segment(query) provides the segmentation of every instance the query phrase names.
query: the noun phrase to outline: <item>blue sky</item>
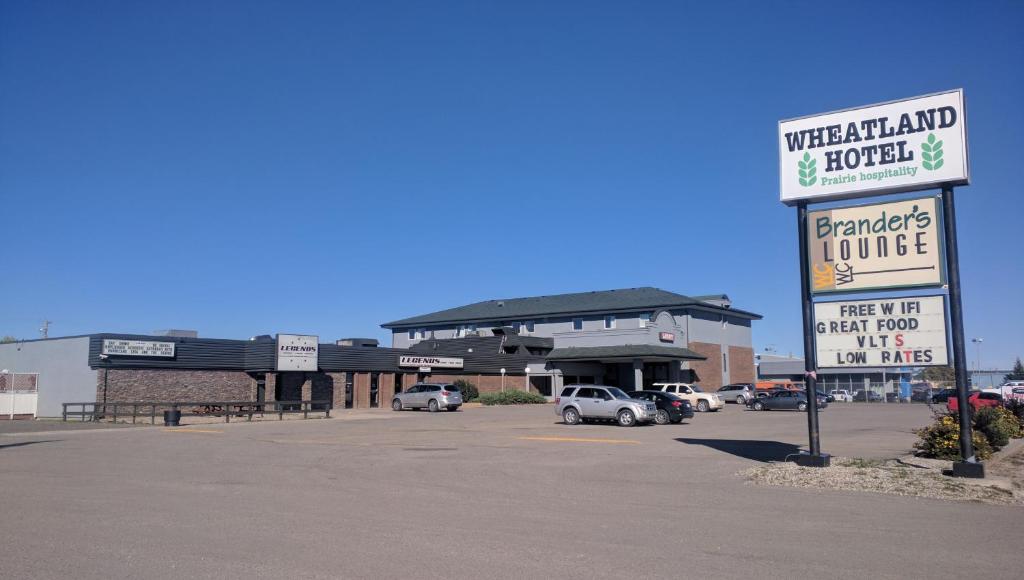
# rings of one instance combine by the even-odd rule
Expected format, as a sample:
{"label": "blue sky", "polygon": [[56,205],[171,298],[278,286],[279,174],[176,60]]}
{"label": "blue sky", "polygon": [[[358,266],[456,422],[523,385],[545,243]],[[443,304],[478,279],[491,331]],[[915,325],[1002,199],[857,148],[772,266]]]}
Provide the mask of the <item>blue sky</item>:
{"label": "blue sky", "polygon": [[973,183],[957,193],[967,337],[983,336],[982,365],[1005,367],[1024,351],[1021,161],[1024,144],[1024,4],[1017,2],[735,3],[461,2],[49,2],[7,0],[0,7],[0,333],[33,339],[43,318],[53,320],[52,336],[103,331],[146,332],[167,327],[198,329],[203,336],[237,337],[280,332],[315,333],[325,341],[347,336],[384,336],[379,323],[484,299],[651,285],[686,294],[729,293],[736,306],[765,315],[755,326],[755,346],[801,351],[795,211],[777,202],[777,120],[963,86],[967,100]]}

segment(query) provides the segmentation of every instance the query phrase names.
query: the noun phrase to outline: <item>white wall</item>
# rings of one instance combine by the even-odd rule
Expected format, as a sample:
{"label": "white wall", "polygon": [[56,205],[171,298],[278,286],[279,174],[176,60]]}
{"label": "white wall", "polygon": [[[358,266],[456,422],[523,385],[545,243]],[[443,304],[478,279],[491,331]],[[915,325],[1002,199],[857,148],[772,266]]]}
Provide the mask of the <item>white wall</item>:
{"label": "white wall", "polygon": [[78,337],[0,344],[0,368],[19,373],[39,373],[37,417],[60,417],[62,412],[61,403],[96,401],[97,371],[90,369],[88,365],[89,337]]}

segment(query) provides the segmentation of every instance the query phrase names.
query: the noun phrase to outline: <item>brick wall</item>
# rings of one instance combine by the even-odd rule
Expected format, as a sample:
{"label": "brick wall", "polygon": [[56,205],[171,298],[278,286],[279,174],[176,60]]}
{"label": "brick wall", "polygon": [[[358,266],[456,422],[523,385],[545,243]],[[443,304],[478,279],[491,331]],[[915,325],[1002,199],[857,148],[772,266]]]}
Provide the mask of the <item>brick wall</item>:
{"label": "brick wall", "polygon": [[[486,393],[501,392],[502,380],[501,375],[459,374],[444,375],[442,374],[432,374],[427,377],[426,382],[437,383],[453,383],[458,380],[464,380],[473,383],[481,394]],[[524,375],[506,375],[505,380],[505,390],[524,390],[525,386],[525,380]]]}
{"label": "brick wall", "polygon": [[255,400],[255,380],[246,373],[239,371],[180,370],[160,369],[101,369],[97,374],[96,401],[103,401],[105,385],[107,402],[124,401],[130,402],[165,401],[206,401]]}
{"label": "brick wall", "polygon": [[706,361],[689,361],[690,369],[695,372],[697,383],[705,390],[715,390],[722,386],[722,365],[721,346],[717,344],[696,342],[689,342],[688,348],[706,357]]}
{"label": "brick wall", "polygon": [[755,382],[754,352],[752,348],[748,347],[742,347],[728,346],[729,374],[730,382],[735,383],[751,383]]}

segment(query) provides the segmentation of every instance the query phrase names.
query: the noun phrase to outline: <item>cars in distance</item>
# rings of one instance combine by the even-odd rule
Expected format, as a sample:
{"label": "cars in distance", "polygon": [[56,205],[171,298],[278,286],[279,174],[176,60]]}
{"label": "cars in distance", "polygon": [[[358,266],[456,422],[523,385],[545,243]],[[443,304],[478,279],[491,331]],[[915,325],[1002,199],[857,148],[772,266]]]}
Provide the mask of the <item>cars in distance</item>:
{"label": "cars in distance", "polygon": [[682,399],[689,401],[692,406],[699,412],[717,411],[725,407],[724,399],[716,393],[705,393],[698,387],[694,385],[686,383],[653,383],[653,389],[668,393],[673,394]]}
{"label": "cars in distance", "polygon": [[660,425],[672,423],[679,423],[684,419],[694,417],[692,405],[688,402],[672,394],[661,391],[643,391],[630,391],[626,393],[634,399],[653,402],[657,408],[655,422]]}
{"label": "cars in distance", "polygon": [[599,385],[569,385],[564,388],[555,400],[555,411],[567,425],[576,425],[588,419],[616,421],[620,426],[633,426],[639,424],[655,422],[657,414],[656,403],[632,398],[623,391],[615,387]]}
{"label": "cars in distance", "polygon": [[[773,394],[770,396],[756,399],[751,406],[754,410],[760,411],[777,410],[790,410],[805,411],[808,407],[808,400],[804,393],[794,391],[784,390]],[[817,401],[818,408],[822,409],[826,408],[828,404],[824,397],[818,396]]]}
{"label": "cars in distance", "polygon": [[756,388],[754,384],[748,383],[734,383],[719,388],[717,392],[720,397],[726,402],[731,402],[744,405],[755,398],[755,392]]}
{"label": "cars in distance", "polygon": [[848,402],[852,402],[853,398],[849,391],[841,389],[837,389],[829,392],[829,394],[832,398],[833,401]]}
{"label": "cars in distance", "polygon": [[[1001,394],[988,392],[972,392],[968,398],[968,403],[974,412],[983,407],[998,407],[1003,405],[1003,397]],[[947,410],[952,413],[958,412],[959,403],[955,394],[947,399]]]}
{"label": "cars in distance", "polygon": [[392,402],[392,409],[397,412],[406,409],[418,409],[425,408],[433,412],[437,412],[443,408],[449,411],[456,411],[463,403],[461,392],[449,384],[417,383],[405,391],[394,395]]}

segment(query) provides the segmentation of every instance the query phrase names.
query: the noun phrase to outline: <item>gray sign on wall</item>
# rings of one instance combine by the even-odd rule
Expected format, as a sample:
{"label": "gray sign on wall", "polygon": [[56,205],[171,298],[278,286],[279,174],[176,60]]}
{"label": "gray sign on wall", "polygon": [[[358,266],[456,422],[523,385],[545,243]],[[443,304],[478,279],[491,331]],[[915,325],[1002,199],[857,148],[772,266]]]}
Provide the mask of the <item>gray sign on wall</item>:
{"label": "gray sign on wall", "polygon": [[305,371],[314,372],[318,370],[318,347],[319,341],[318,336],[309,335],[277,334],[277,346],[276,369],[280,371]]}

